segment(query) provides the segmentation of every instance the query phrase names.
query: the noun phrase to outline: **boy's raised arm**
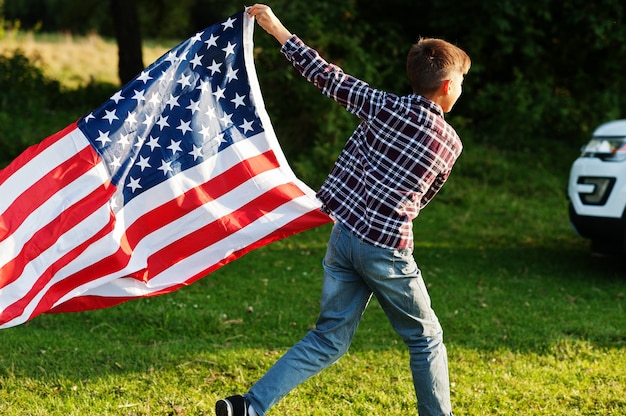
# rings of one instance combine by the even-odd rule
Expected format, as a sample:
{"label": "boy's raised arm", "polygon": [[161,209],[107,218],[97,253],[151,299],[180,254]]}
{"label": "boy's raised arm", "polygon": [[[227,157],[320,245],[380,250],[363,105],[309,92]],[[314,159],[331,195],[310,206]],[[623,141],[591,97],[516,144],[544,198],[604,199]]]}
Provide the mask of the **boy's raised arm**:
{"label": "boy's raised arm", "polygon": [[269,6],[262,4],[255,4],[248,9],[247,12],[250,17],[254,17],[258,23],[266,32],[275,37],[282,46],[292,35],[275,15]]}

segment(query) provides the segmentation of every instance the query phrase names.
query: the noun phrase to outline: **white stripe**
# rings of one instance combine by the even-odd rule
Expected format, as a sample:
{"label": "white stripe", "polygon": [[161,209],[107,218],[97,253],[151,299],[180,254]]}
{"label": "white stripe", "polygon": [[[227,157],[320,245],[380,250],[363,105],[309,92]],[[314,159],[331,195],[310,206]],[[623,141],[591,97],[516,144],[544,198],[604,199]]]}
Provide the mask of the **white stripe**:
{"label": "white stripe", "polygon": [[[0,186],[0,215],[2,215],[15,199],[16,199],[27,189],[40,179],[45,176],[52,170],[89,145],[89,143],[80,130],[75,129],[64,137],[42,152],[38,154],[22,166],[3,183]],[[52,167],[48,170],[43,170],[49,167]]]}
{"label": "white stripe", "polygon": [[[311,203],[311,199],[305,196],[294,199],[253,222],[248,226],[225,237],[218,242],[194,254],[175,264],[150,280],[148,284],[139,281],[133,278],[119,278],[111,281],[107,284],[99,284],[83,293],[82,295],[110,297],[144,296],[187,281],[192,277],[202,272],[235,252],[253,244],[284,225],[315,208]],[[71,298],[66,297],[58,302],[56,306]]]}
{"label": "white stripe", "polygon": [[[3,310],[25,295],[33,286],[39,277],[41,273],[45,271],[50,264],[66,253],[72,248],[89,238],[107,223],[109,219],[110,210],[107,204],[96,211],[75,227],[70,230],[59,239],[58,243],[47,250],[28,264],[27,268],[19,279],[0,290],[0,310]],[[46,293],[51,286],[62,279],[57,274],[42,290],[41,289],[25,309],[24,313],[18,318],[19,322],[13,322],[10,326],[19,324],[27,320],[39,301]]]}
{"label": "white stripe", "polygon": [[[101,162],[90,170],[65,187],[61,189],[53,195],[44,203],[35,209],[15,231],[12,235],[0,242],[0,267],[12,260],[20,253],[24,244],[38,231],[43,228],[56,218],[72,205],[87,196],[109,179],[106,169]],[[57,259],[51,259],[52,262]]]}

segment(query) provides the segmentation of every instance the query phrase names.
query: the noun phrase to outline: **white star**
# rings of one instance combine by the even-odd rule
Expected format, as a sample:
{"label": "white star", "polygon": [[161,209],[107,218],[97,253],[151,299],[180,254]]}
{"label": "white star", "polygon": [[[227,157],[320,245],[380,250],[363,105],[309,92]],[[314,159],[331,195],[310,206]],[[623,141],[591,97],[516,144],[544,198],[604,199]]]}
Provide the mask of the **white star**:
{"label": "white star", "polygon": [[206,141],[211,135],[210,130],[210,126],[201,126],[203,127],[200,133],[203,137],[203,140]]}
{"label": "white star", "polygon": [[149,103],[153,105],[153,106],[157,106],[161,101],[161,99],[158,93],[154,92],[156,93],[153,93],[149,101]]}
{"label": "white star", "polygon": [[180,125],[176,128],[180,130],[181,130],[181,134],[184,136],[185,135],[187,131],[192,131],[192,128],[191,130],[190,125],[191,121],[186,122],[182,120],[181,119]]}
{"label": "white star", "polygon": [[207,49],[208,49],[212,46],[217,46],[217,39],[220,37],[213,34],[211,34],[208,40],[204,41],[207,45]]}
{"label": "white star", "polygon": [[111,111],[105,110],[106,115],[102,118],[109,121],[110,125],[114,122],[112,121],[119,119],[116,115],[114,110]]}
{"label": "white star", "polygon": [[131,144],[128,139],[128,137],[131,135],[129,134],[121,134],[117,144],[122,146],[123,149],[127,148],[125,147]]}
{"label": "white star", "polygon": [[198,89],[202,91],[203,93],[210,92],[210,82],[207,80],[200,80],[200,83],[196,89]]}
{"label": "white star", "polygon": [[100,129],[99,132],[99,137],[95,140],[101,142],[101,146],[103,146],[107,143],[112,141],[111,140],[109,137],[109,132],[102,132]]}
{"label": "white star", "polygon": [[210,120],[216,119],[215,108],[211,107],[210,106],[205,114],[209,117]]}
{"label": "white star", "polygon": [[181,84],[181,87],[184,88],[187,86],[191,85],[190,78],[191,80],[191,75],[189,75],[183,74],[179,80],[177,80],[177,83]]}
{"label": "white star", "polygon": [[191,38],[192,43],[198,42],[202,40],[202,34],[205,32],[197,32],[193,38]]}
{"label": "white star", "polygon": [[146,114],[145,119],[142,124],[143,124],[148,127],[151,127],[153,123],[153,121],[154,115],[150,114]]}
{"label": "white star", "polygon": [[156,124],[159,125],[161,131],[164,129],[162,128],[168,127],[170,126],[167,120],[169,116],[166,116],[160,115],[158,120]]}
{"label": "white star", "polygon": [[135,113],[133,112],[128,112],[128,114],[125,120],[125,123],[131,125],[129,126],[134,126],[137,122]]}
{"label": "white star", "polygon": [[140,91],[134,90],[135,95],[131,98],[137,100],[138,102],[145,101],[144,92],[145,91]]}
{"label": "white star", "polygon": [[135,179],[131,177],[130,178],[130,183],[126,186],[131,188],[133,193],[138,189],[142,188],[140,184],[139,183],[140,179]]}
{"label": "white star", "polygon": [[120,100],[124,99],[124,98],[121,93],[121,91],[117,91],[111,98],[116,104],[118,104]]}
{"label": "white star", "polygon": [[121,166],[120,160],[122,159],[119,157],[115,157],[111,163],[110,166],[114,168],[117,168]]}
{"label": "white star", "polygon": [[232,81],[234,79],[238,79],[237,73],[238,71],[238,69],[234,69],[234,71],[232,67],[229,67],[228,70],[226,77],[228,82]]}
{"label": "white star", "polygon": [[222,23],[223,27],[223,30],[225,30],[228,28],[234,28],[233,24],[236,20],[231,17],[229,17],[228,20]]}
{"label": "white star", "polygon": [[192,114],[192,115],[196,113],[195,112],[199,111],[199,99],[198,101],[190,100],[190,105],[185,108],[191,110]]}
{"label": "white star", "polygon": [[164,174],[165,175],[166,175],[171,172],[173,172],[171,165],[172,162],[167,162],[164,160],[162,160],[161,163],[162,163],[158,170],[162,170]]}
{"label": "white star", "polygon": [[167,149],[170,149],[175,155],[178,151],[182,151],[181,147],[180,146],[181,141],[175,141],[172,139],[171,138],[171,142]]}
{"label": "white star", "polygon": [[133,146],[133,147],[140,148],[142,147],[144,142],[145,142],[145,138],[139,138],[139,140],[137,140]]}
{"label": "white star", "polygon": [[175,52],[171,51],[172,52],[169,52],[165,60],[173,64],[174,63],[178,61],[178,57],[176,56]]}
{"label": "white star", "polygon": [[222,49],[222,50],[226,52],[226,56],[227,58],[230,54],[234,54],[234,48],[235,48],[237,44],[231,44],[231,43],[229,40],[228,43],[227,47]]}
{"label": "white star", "polygon": [[235,106],[235,109],[239,107],[241,104],[241,106],[245,106],[244,99],[247,97],[245,96],[240,96],[237,92],[235,98],[230,101],[233,102]]}
{"label": "white star", "polygon": [[166,106],[170,106],[170,109],[174,108],[179,106],[178,99],[178,97],[176,97],[171,94],[170,93],[170,97],[166,104]]}
{"label": "white star", "polygon": [[91,120],[89,119],[95,119],[95,115],[94,117],[93,113],[89,113],[84,119],[85,123],[87,123]]}
{"label": "white star", "polygon": [[151,149],[151,151],[154,151],[155,148],[160,147],[161,147],[159,143],[158,142],[158,137],[156,137],[150,136],[149,141],[147,144]]}
{"label": "white star", "polygon": [[219,100],[221,98],[225,98],[224,95],[225,90],[218,86],[217,89],[213,94],[216,98],[216,100]]}
{"label": "white star", "polygon": [[142,173],[146,168],[150,168],[151,166],[149,163],[149,157],[146,157],[140,156],[140,161],[136,163],[141,169]]}
{"label": "white star", "polygon": [[213,60],[212,65],[207,68],[210,70],[211,70],[211,75],[213,75],[217,72],[221,73],[220,66],[222,65]]}
{"label": "white star", "polygon": [[254,130],[252,126],[253,122],[254,121],[249,121],[244,118],[244,123],[238,127],[244,130],[243,131],[244,134],[248,132],[248,131],[252,131]]}
{"label": "white star", "polygon": [[228,114],[226,112],[222,118],[220,118],[220,120],[221,122],[226,125],[232,124],[232,114]]}
{"label": "white star", "polygon": [[202,65],[201,59],[203,58],[203,55],[201,55],[195,54],[194,58],[190,61],[190,64],[192,64],[194,70],[196,67],[197,66]]}
{"label": "white star", "polygon": [[194,144],[193,146],[193,150],[188,153],[194,157],[194,161],[198,158],[202,158],[202,148],[200,147],[196,147]]}
{"label": "white star", "polygon": [[143,81],[143,82],[145,85],[148,81],[149,80],[153,78],[149,75],[148,71],[142,71],[142,73],[137,78],[137,80]]}

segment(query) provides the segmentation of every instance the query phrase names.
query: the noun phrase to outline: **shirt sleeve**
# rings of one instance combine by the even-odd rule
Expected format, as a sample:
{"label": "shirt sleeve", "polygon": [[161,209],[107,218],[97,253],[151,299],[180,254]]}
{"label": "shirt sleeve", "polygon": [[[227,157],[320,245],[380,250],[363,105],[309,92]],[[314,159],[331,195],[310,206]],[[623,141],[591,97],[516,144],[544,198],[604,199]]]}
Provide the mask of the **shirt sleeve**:
{"label": "shirt sleeve", "polygon": [[282,46],[281,51],[301,75],[316,86],[321,92],[341,105],[364,121],[374,117],[379,110],[384,104],[386,96],[385,92],[372,88],[365,82],[344,72],[341,68],[323,59],[316,50],[309,47],[301,40],[294,35]]}

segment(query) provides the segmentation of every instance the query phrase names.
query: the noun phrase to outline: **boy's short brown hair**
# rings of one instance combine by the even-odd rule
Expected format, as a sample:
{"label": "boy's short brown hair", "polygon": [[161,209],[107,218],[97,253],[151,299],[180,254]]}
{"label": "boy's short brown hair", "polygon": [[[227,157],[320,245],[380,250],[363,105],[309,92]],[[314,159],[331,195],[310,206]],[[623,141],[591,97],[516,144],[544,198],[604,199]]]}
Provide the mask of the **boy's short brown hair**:
{"label": "boy's short brown hair", "polygon": [[449,79],[451,72],[456,71],[466,74],[469,70],[471,63],[469,56],[461,49],[454,45],[441,39],[431,38],[420,38],[409,50],[406,63],[407,73],[410,83],[414,93],[427,96],[436,92],[444,80]]}

